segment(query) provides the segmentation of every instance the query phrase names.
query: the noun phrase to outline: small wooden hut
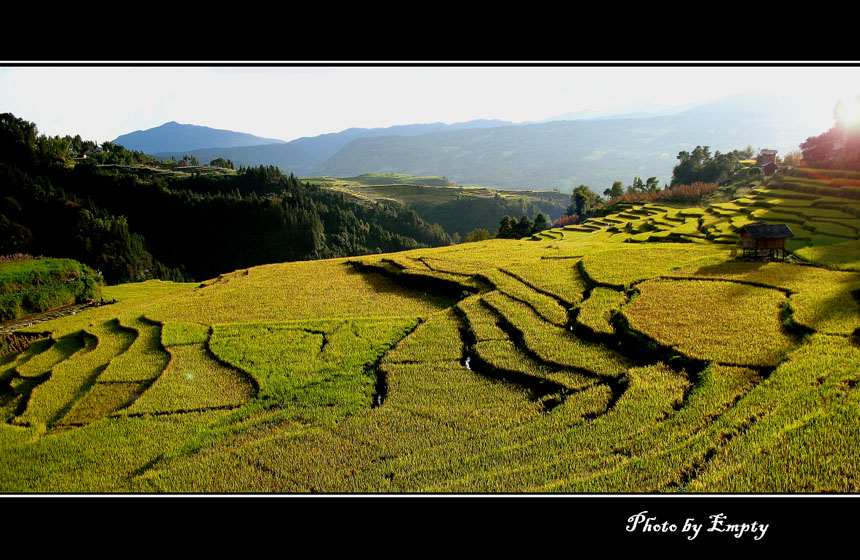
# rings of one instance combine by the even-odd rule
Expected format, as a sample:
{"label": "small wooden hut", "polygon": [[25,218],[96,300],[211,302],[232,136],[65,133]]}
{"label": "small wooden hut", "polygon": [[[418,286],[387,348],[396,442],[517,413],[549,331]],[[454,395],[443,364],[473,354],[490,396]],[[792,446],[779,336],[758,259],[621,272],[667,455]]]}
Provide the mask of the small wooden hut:
{"label": "small wooden hut", "polygon": [[760,153],[758,160],[759,164],[763,165],[769,163],[776,163],[776,158],[777,150],[763,149]]}
{"label": "small wooden hut", "polygon": [[778,165],[773,162],[769,162],[762,165],[763,174],[766,178],[774,175],[778,169]]}
{"label": "small wooden hut", "polygon": [[795,236],[786,224],[771,224],[764,222],[754,222],[734,230],[740,236],[740,243],[743,249],[743,257],[752,260],[785,260],[785,239]]}

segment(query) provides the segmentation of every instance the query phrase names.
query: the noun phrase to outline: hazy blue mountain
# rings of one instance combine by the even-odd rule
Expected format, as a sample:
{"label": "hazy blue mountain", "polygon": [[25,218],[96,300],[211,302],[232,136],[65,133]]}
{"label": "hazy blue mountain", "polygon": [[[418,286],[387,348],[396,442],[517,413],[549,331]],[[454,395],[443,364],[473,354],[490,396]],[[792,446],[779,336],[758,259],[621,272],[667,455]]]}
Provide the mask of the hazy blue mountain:
{"label": "hazy blue mountain", "polygon": [[439,123],[400,125],[382,128],[352,128],[336,133],[330,133],[312,137],[303,137],[286,143],[253,145],[208,147],[203,149],[187,148],[159,149],[145,152],[160,158],[179,157],[191,154],[204,164],[220,157],[230,160],[237,166],[276,165],[284,171],[303,176],[311,174],[315,166],[321,163],[339,151],[343,146],[356,139],[366,137],[398,136],[403,137],[418,136],[429,132],[447,130],[478,129],[507,125],[512,123],[498,120],[476,120],[468,122],[449,124]]}
{"label": "hazy blue mountain", "polygon": [[119,136],[113,142],[121,145],[130,150],[140,151],[149,154],[155,154],[161,152],[177,152],[219,147],[226,147],[247,146],[278,143],[284,143],[283,140],[261,138],[250,134],[216,129],[209,127],[179,123],[172,121],[148,130],[138,131]]}
{"label": "hazy blue mountain", "polygon": [[121,136],[114,141],[129,149],[138,150],[161,158],[180,157],[191,154],[204,164],[220,157],[231,160],[236,166],[274,165],[296,175],[309,175],[314,167],[329,158],[352,140],[365,137],[397,136],[406,137],[420,135],[435,131],[490,128],[512,124],[505,121],[483,119],[451,124],[440,123],[398,125],[381,128],[350,128],[340,132],[300,138],[289,142],[260,138],[252,135],[208,128],[194,125],[181,125],[173,122],[151,129]]}
{"label": "hazy blue mountain", "polygon": [[747,147],[777,149],[782,155],[797,148],[800,142],[822,130],[821,115],[833,109],[811,107],[802,99],[748,95],[733,97],[689,109],[676,114],[641,118],[609,118],[554,121],[545,123],[438,132],[411,137],[359,138],[351,142],[313,171],[315,175],[348,176],[371,172],[396,172],[417,175],[443,175],[462,185],[481,185],[512,189],[558,189],[569,192],[578,184],[586,184],[601,192],[616,180],[629,184],[635,176],[659,178],[661,184],[669,182],[679,151],[692,149],[697,145],[709,145],[712,151],[728,151]]}
{"label": "hazy blue mountain", "polygon": [[354,139],[368,137],[393,136],[415,136],[438,131],[486,128],[508,125],[513,123],[499,120],[488,120],[482,119],[467,122],[455,123],[449,125],[441,122],[425,124],[397,125],[389,127],[368,129],[364,128],[350,128],[340,132],[325,134],[313,137],[304,137],[290,141],[290,143],[302,149],[316,158],[321,162],[332,156],[339,150]]}

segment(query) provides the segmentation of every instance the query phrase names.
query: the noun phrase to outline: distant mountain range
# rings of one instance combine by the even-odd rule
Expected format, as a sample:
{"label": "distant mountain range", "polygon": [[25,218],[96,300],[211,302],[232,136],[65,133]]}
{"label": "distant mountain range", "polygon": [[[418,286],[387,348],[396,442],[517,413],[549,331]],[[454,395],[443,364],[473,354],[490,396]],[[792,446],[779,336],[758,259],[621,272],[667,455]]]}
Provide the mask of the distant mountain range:
{"label": "distant mountain range", "polygon": [[151,154],[158,152],[176,152],[221,147],[250,146],[278,143],[286,143],[282,140],[262,138],[250,134],[210,128],[210,127],[182,124],[172,121],[157,127],[142,131],[137,131],[120,136],[113,141],[129,149]]}
{"label": "distant mountain range", "polygon": [[777,149],[781,154],[797,149],[800,142],[822,132],[822,115],[828,116],[833,108],[815,107],[802,98],[741,95],[671,113],[665,109],[625,114],[583,112],[559,116],[544,122],[516,124],[497,120],[481,120],[449,125],[441,123],[404,125],[371,129],[352,128],[340,132],[296,139],[289,142],[262,139],[246,134],[175,123],[118,137],[115,141],[129,149],[139,150],[160,157],[194,155],[202,163],[220,157],[232,160],[237,166],[275,165],[298,176],[324,175],[341,177],[372,173],[392,172],[420,176],[444,176],[461,185],[479,185],[500,188],[572,191],[575,186],[585,183],[600,193],[618,179],[628,185],[636,177],[657,177],[661,183],[669,182],[678,152],[707,144],[713,152],[753,147]]}

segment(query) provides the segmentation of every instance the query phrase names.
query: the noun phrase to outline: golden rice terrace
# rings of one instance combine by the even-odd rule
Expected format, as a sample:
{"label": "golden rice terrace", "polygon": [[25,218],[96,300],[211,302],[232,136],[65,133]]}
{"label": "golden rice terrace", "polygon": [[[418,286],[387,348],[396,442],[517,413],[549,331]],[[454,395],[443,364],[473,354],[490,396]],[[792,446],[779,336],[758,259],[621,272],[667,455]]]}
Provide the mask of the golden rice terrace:
{"label": "golden rice terrace", "polygon": [[[540,234],[529,240],[497,240],[359,258],[267,265],[234,272],[200,284],[147,283],[103,288],[104,296],[117,302],[23,329],[38,334],[23,351],[0,356],[0,492],[855,492],[860,491],[860,344],[860,244],[860,207],[834,187],[785,178],[740,199],[702,209],[634,203],[616,214]],[[789,262],[743,262],[738,259],[736,228],[760,221],[787,224],[794,235],[787,244]]]}

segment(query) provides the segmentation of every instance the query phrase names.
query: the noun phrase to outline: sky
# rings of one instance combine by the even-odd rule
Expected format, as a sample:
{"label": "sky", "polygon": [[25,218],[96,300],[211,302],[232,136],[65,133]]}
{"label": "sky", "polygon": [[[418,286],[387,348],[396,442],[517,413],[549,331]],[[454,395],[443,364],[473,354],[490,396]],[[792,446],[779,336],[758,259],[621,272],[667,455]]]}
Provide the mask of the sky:
{"label": "sky", "polygon": [[405,124],[443,122],[448,124],[478,119],[497,119],[513,122],[541,121],[567,112],[616,110],[643,106],[683,107],[744,93],[799,96],[820,101],[821,112],[810,116],[825,132],[833,123],[833,109],[838,98],[853,99],[860,93],[860,65],[817,65],[774,63],[682,64],[663,63],[619,65],[576,63],[561,65],[450,64],[439,66],[365,64],[332,66],[266,65],[205,66],[162,64],[143,66],[91,64],[82,66],[18,66],[0,61],[0,110],[35,123],[40,133],[52,136],[80,134],[84,139],[102,142],[130,132],[152,128],[170,121],[236,131],[284,141],[357,127],[370,128]]}

